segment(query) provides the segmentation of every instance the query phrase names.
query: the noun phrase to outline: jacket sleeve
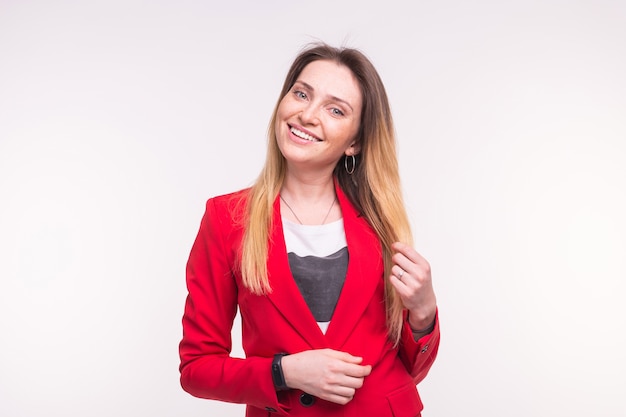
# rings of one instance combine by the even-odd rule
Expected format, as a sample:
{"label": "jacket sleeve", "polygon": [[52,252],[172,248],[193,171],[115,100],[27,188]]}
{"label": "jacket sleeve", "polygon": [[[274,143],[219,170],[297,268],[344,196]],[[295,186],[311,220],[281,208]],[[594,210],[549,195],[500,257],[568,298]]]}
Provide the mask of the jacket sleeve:
{"label": "jacket sleeve", "polygon": [[234,273],[235,246],[240,243],[233,236],[234,225],[225,203],[220,206],[212,198],[207,204],[197,237],[192,247],[186,270],[186,282],[188,291],[183,318],[183,337],[179,346],[181,383],[184,390],[197,397],[252,405],[262,408],[281,410],[273,384],[270,371],[272,358],[262,357],[235,358],[230,356],[232,345],[231,330],[237,310],[238,288]]}
{"label": "jacket sleeve", "polygon": [[425,378],[436,358],[439,346],[440,334],[438,312],[435,319],[435,325],[432,332],[415,341],[410,326],[406,317],[399,348],[399,355],[415,382],[417,384]]}

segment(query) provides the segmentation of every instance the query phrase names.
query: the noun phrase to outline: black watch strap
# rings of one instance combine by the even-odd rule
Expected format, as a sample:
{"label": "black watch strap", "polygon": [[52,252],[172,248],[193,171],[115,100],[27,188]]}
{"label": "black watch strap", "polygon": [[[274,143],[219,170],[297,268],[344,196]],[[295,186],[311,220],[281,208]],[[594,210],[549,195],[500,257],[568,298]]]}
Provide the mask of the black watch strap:
{"label": "black watch strap", "polygon": [[271,367],[271,371],[274,385],[276,390],[280,391],[289,389],[286,384],[283,372],[282,367],[281,361],[283,357],[289,355],[286,353],[279,353],[274,356]]}

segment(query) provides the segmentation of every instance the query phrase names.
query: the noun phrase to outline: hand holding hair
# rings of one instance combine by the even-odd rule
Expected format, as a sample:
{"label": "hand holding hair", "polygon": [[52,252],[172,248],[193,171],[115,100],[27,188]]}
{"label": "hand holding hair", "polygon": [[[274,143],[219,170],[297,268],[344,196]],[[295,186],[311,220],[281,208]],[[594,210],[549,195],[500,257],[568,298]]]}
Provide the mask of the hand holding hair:
{"label": "hand holding hair", "polygon": [[393,264],[392,274],[389,278],[401,299],[405,308],[409,310],[409,322],[414,332],[426,334],[434,322],[436,313],[436,297],[432,286],[431,271],[428,261],[410,246],[401,242],[397,242],[392,245],[392,249],[396,251],[392,257]]}

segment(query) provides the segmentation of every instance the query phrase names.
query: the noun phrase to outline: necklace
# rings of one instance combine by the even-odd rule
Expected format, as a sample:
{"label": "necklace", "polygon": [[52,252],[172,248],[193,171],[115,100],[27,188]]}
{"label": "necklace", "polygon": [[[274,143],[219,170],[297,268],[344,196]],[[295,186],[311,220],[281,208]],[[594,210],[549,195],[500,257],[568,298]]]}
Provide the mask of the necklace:
{"label": "necklace", "polygon": [[[299,218],[295,212],[283,197],[279,194],[281,201],[284,202],[287,207],[291,212],[299,223],[303,226],[303,223]],[[331,211],[334,206],[336,201],[336,197],[335,197],[332,202],[332,203],[327,212],[321,224],[319,225],[324,225]]]}

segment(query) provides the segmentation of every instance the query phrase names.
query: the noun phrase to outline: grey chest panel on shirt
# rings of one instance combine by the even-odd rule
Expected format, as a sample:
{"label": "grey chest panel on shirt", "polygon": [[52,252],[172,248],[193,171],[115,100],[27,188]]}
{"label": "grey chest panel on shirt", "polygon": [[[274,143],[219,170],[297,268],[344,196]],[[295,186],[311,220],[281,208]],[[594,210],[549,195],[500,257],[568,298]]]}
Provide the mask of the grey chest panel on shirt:
{"label": "grey chest panel on shirt", "polygon": [[348,248],[344,247],[335,253],[325,257],[307,256],[301,257],[292,252],[288,254],[289,262],[292,274],[298,287],[317,322],[327,322],[331,320],[336,305],[344,283],[348,264]]}

